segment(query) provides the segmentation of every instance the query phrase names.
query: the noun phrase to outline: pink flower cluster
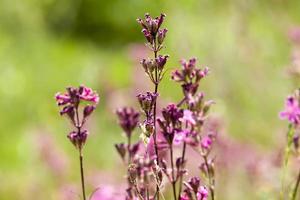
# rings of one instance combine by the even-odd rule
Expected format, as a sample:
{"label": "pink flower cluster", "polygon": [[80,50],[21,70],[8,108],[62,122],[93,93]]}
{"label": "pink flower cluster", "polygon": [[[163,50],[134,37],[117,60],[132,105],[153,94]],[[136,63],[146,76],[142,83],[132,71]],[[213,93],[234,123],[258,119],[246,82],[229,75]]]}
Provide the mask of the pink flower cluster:
{"label": "pink flower cluster", "polygon": [[[88,135],[88,131],[82,129],[83,126],[87,119],[92,113],[95,109],[99,101],[99,97],[97,93],[90,88],[83,86],[79,86],[78,88],[72,87],[68,87],[66,93],[60,93],[60,92],[55,95],[56,103],[57,101],[58,106],[63,106],[60,112],[61,115],[65,115],[69,118],[76,130],[72,131],[68,134],[68,138],[77,149],[81,150],[86,141]],[[84,106],[82,115],[82,119],[80,119],[79,110],[79,106],[82,101],[86,101],[91,103],[94,105],[88,105],[90,104]]]}
{"label": "pink flower cluster", "polygon": [[298,125],[300,122],[300,109],[299,100],[295,95],[293,96],[289,96],[286,100],[285,104],[285,108],[281,113],[280,111],[279,115],[281,119],[286,119],[291,123],[295,125]]}

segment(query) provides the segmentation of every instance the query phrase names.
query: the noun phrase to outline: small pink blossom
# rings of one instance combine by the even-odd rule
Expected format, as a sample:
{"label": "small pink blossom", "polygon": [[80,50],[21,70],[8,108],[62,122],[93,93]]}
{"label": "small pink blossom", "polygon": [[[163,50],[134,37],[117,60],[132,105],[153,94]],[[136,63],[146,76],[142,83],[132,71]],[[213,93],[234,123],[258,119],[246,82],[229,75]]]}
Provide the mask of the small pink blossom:
{"label": "small pink blossom", "polygon": [[295,97],[291,96],[287,98],[285,105],[285,109],[281,112],[279,113],[279,117],[282,119],[286,119],[290,122],[294,124],[299,124],[300,120],[300,109],[298,100]]}
{"label": "small pink blossom", "polygon": [[190,200],[190,199],[186,193],[184,193],[180,196],[180,200]]}
{"label": "small pink blossom", "polygon": [[207,200],[209,192],[208,191],[206,187],[202,186],[200,186],[199,191],[197,193],[197,200]]}
{"label": "small pink blossom", "polygon": [[178,145],[179,145],[184,141],[185,141],[186,138],[189,133],[189,130],[182,130],[180,131],[175,133],[173,141],[173,144]]}
{"label": "small pink blossom", "polygon": [[97,93],[90,88],[86,87],[82,85],[78,88],[71,87],[67,88],[67,92],[63,93],[59,93],[61,92],[56,93],[55,98],[59,106],[68,104],[72,104],[77,103],[81,100],[88,101],[97,104],[99,101],[99,97]]}
{"label": "small pink blossom", "polygon": [[84,86],[80,86],[79,91],[79,95],[80,99],[87,101],[89,101],[97,104],[99,101],[99,97],[97,93],[95,92],[90,88]]}
{"label": "small pink blossom", "polygon": [[181,118],[180,119],[181,122],[186,123],[193,125],[197,124],[196,123],[196,122],[193,116],[193,112],[189,110],[184,110],[183,113],[183,117]]}
{"label": "small pink blossom", "polygon": [[201,147],[205,149],[209,149],[210,148],[212,144],[212,140],[211,137],[207,136],[206,136],[202,138],[201,143]]}

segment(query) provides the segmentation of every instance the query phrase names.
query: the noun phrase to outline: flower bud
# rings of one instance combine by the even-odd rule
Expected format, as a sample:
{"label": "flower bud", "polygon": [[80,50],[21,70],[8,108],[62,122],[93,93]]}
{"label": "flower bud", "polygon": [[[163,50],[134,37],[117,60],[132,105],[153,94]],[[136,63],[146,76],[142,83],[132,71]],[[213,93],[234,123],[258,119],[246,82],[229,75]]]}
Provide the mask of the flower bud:
{"label": "flower bud", "polygon": [[156,64],[153,60],[148,58],[149,59],[143,59],[141,62],[142,65],[146,73],[151,73],[155,70]]}
{"label": "flower bud", "polygon": [[158,19],[158,27],[159,29],[162,23],[163,23],[164,19],[166,16],[164,13],[161,13],[160,17]]}
{"label": "flower bud", "polygon": [[161,56],[163,55],[159,55],[155,60],[156,61],[156,65],[158,69],[158,70],[162,71],[164,67],[165,63],[166,65],[167,59],[169,56],[167,55]]}
{"label": "flower bud", "polygon": [[67,136],[74,146],[78,149],[82,149],[86,141],[88,135],[88,131],[86,130],[81,131],[80,133],[73,131],[68,134],[68,136]]}
{"label": "flower bud", "polygon": [[148,114],[151,113],[152,108],[155,102],[158,95],[159,94],[155,93],[148,92],[145,94],[141,94],[137,95],[138,100],[142,109],[145,113],[146,115],[150,115]]}
{"label": "flower bud", "polygon": [[83,111],[83,117],[84,119],[88,117],[95,109],[96,107],[93,105],[89,105],[85,106],[85,107]]}
{"label": "flower bud", "polygon": [[169,31],[166,29],[159,29],[158,32],[158,37],[157,37],[159,45],[160,44],[162,44],[166,36],[166,33]]}
{"label": "flower bud", "polygon": [[153,43],[153,37],[150,32],[146,29],[142,29],[142,33],[143,33],[147,41],[151,44]]}
{"label": "flower bud", "polygon": [[122,159],[123,160],[124,160],[126,153],[126,147],[124,143],[119,143],[121,144],[115,144],[115,147],[118,153]]}

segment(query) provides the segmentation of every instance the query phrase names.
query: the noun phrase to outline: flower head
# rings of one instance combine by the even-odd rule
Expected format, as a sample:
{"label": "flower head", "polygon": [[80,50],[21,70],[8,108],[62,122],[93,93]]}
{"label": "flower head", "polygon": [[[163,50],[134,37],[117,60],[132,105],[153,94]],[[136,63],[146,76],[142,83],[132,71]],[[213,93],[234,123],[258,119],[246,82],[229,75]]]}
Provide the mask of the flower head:
{"label": "flower head", "polygon": [[[137,22],[141,25],[143,29],[142,31],[147,39],[147,37],[155,36],[159,30],[159,29],[163,22],[166,15],[165,14],[161,14],[159,17],[153,18],[147,13],[145,14],[145,19],[137,19]],[[152,43],[151,39],[149,42]]]}
{"label": "flower head", "polygon": [[88,131],[86,130],[84,130],[79,132],[77,131],[73,131],[68,134],[68,136],[67,136],[74,146],[78,149],[82,149],[82,148],[84,145],[86,141],[88,135]]}
{"label": "flower head", "polygon": [[298,98],[297,100],[294,96],[290,96],[286,99],[285,108],[281,113],[280,111],[279,115],[281,119],[286,119],[291,123],[295,125],[298,125],[300,121],[300,110],[299,103]]}
{"label": "flower head", "polygon": [[197,91],[199,84],[200,80],[209,74],[209,69],[210,68],[206,67],[203,69],[198,68],[196,65],[196,59],[194,58],[189,59],[191,60],[185,61],[187,60],[182,60],[180,61],[181,65],[181,69],[173,71],[171,77],[174,81],[182,83],[182,88],[185,95],[188,96],[189,94],[194,95]]}
{"label": "flower head", "polygon": [[118,115],[119,123],[120,125],[128,137],[130,137],[132,132],[136,127],[139,121],[139,113],[132,108],[124,107],[125,108],[120,108],[116,111],[117,117]]}
{"label": "flower head", "polygon": [[[73,87],[68,87],[66,93],[60,93],[60,92],[55,95],[56,103],[57,101],[58,106],[64,106],[60,111],[60,115],[67,115],[76,129],[76,131],[71,131],[67,136],[72,143],[77,149],[81,150],[85,143],[88,135],[88,131],[82,129],[83,124],[85,123],[87,119],[92,113],[95,109],[99,101],[99,97],[97,93],[90,88],[89,88],[82,85],[77,88]],[[92,105],[88,104],[84,106],[83,110],[81,115],[79,114],[79,106],[82,101],[88,102],[93,104]],[[80,120],[80,116],[82,117]]]}
{"label": "flower head", "polygon": [[149,114],[150,115],[151,112],[153,108],[153,106],[157,98],[158,94],[158,93],[147,92],[146,94],[141,94],[137,95],[138,100],[142,109],[148,117]]}
{"label": "flower head", "polygon": [[64,105],[68,105],[66,104],[72,105],[76,105],[80,103],[80,100],[82,100],[97,104],[99,102],[99,98],[98,94],[91,89],[82,85],[78,88],[70,87],[67,88],[67,92],[63,93],[58,92],[55,96],[57,103],[59,106]]}
{"label": "flower head", "polygon": [[61,92],[56,93],[55,98],[58,106],[63,106],[63,107],[60,112],[61,115],[65,115],[65,113],[76,126],[78,126],[81,124],[78,122],[74,122],[76,121],[75,116],[76,112],[81,101],[86,101],[91,103],[95,105],[86,105],[84,109],[83,118],[83,122],[84,124],[86,118],[94,111],[99,101],[99,97],[97,93],[90,88],[86,87],[82,85],[77,88],[73,87],[68,87],[66,92],[65,93],[61,93]]}
{"label": "flower head", "polygon": [[197,193],[197,200],[207,200],[208,196],[209,193],[207,188],[203,186],[200,186],[199,191]]}

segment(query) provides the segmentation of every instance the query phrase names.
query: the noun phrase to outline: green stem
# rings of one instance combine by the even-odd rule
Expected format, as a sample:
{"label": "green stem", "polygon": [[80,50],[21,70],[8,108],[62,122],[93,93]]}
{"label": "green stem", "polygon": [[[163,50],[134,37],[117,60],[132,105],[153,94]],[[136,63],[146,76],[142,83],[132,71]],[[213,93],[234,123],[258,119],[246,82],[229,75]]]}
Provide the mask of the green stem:
{"label": "green stem", "polygon": [[83,157],[81,149],[79,151],[80,156],[79,154],[80,162],[80,166],[81,180],[82,190],[83,196],[83,200],[86,200],[85,187],[84,178],[83,163]]}
{"label": "green stem", "polygon": [[293,190],[292,196],[292,200],[296,200],[297,193],[300,182],[300,168],[299,170],[297,180],[295,186]]}
{"label": "green stem", "polygon": [[289,124],[288,128],[287,137],[287,144],[285,149],[283,165],[283,168],[281,176],[281,187],[280,196],[280,200],[284,200],[285,188],[285,179],[287,171],[288,161],[289,161],[290,151],[293,140],[293,128],[292,124]]}

